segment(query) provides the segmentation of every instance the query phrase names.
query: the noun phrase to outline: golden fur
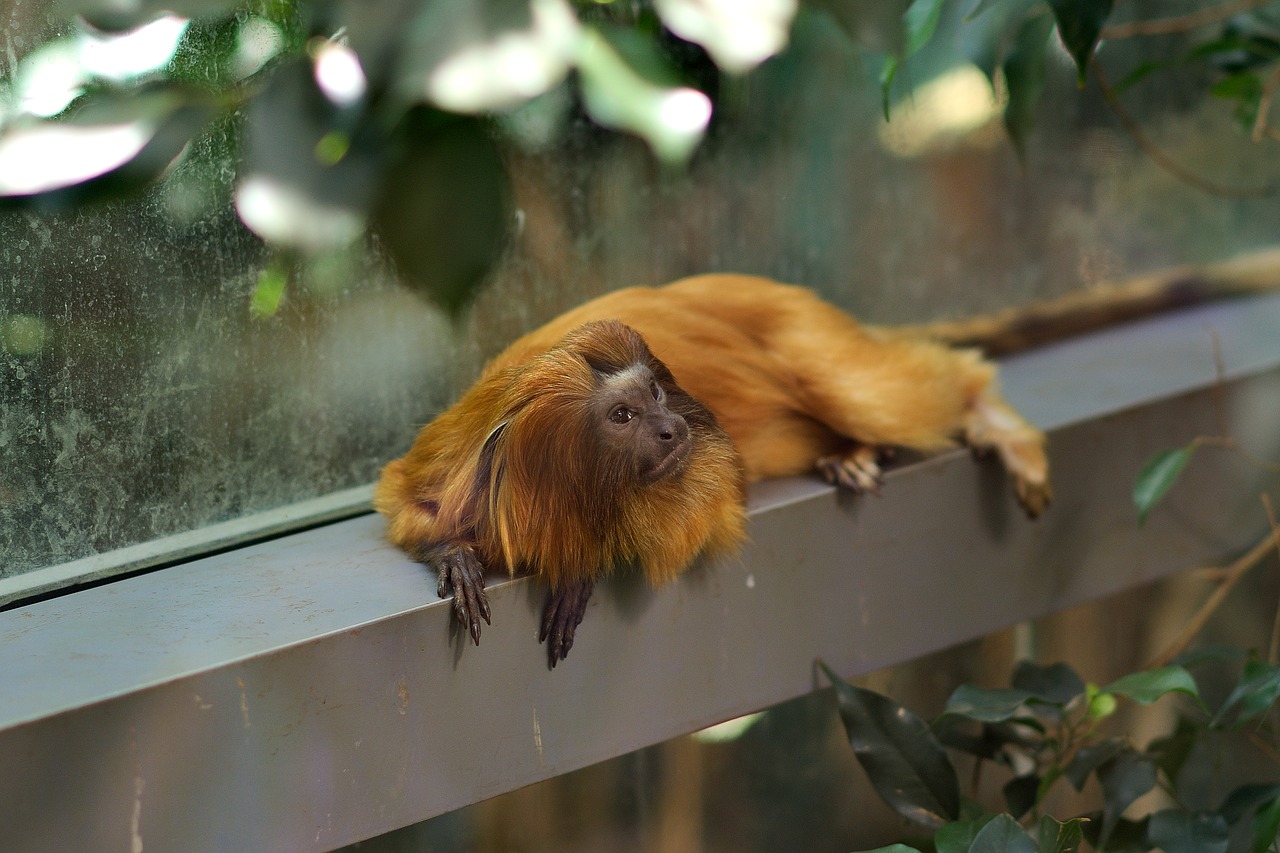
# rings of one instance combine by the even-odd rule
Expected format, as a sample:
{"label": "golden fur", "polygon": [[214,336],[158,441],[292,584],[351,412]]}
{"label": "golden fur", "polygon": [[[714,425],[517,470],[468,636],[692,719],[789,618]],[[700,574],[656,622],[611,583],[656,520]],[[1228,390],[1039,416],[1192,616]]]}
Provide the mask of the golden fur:
{"label": "golden fur", "polygon": [[568,331],[593,319],[614,318],[636,329],[685,390],[709,407],[740,451],[747,481],[812,472],[819,458],[847,452],[851,442],[865,447],[901,447],[933,452],[961,441],[1000,453],[1030,514],[1038,514],[1050,498],[1043,435],[1009,407],[995,388],[995,367],[976,351],[954,349],[913,334],[862,325],[807,289],[758,277],[732,274],[708,274],[680,280],[663,287],[635,287],[610,293],[570,311],[521,338],[495,359],[490,370],[520,363],[557,342]]}
{"label": "golden fur", "polygon": [[[1050,498],[1043,435],[1005,403],[994,387],[995,368],[975,351],[955,349],[899,331],[864,326],[807,290],[756,277],[724,274],[693,277],[660,288],[636,287],[612,293],[576,308],[519,339],[493,361],[463,398],[421,431],[408,454],[386,466],[376,491],[375,506],[389,518],[390,539],[427,563],[441,544],[472,550],[485,568],[535,572],[553,587],[586,583],[579,610],[595,579],[616,565],[636,563],[654,585],[670,581],[700,553],[731,548],[743,537],[743,481],[810,472],[817,466],[829,479],[854,488],[874,488],[879,477],[875,451],[891,446],[933,451],[961,441],[999,453],[1029,514],[1039,514]],[[649,366],[690,426],[693,447],[685,470],[647,485],[634,481],[594,445],[586,404],[597,385],[591,365],[598,361],[621,367],[638,362]],[[479,623],[455,588],[455,605],[478,641]]]}
{"label": "golden fur", "polygon": [[[593,579],[616,565],[637,564],[655,586],[671,580],[700,552],[732,549],[743,537],[741,461],[731,442],[706,408],[683,392],[634,331],[614,321],[585,324],[542,352],[529,349],[521,360],[499,359],[454,407],[423,429],[408,455],[387,465],[377,491],[376,506],[389,516],[391,540],[411,551],[425,542],[458,541],[474,544],[485,566],[534,572],[553,586]],[[610,460],[593,440],[587,406],[596,387],[590,364],[607,363],[618,369],[637,362],[647,364],[667,391],[670,406],[688,422],[693,451],[680,474],[642,485],[628,476],[625,460]]]}

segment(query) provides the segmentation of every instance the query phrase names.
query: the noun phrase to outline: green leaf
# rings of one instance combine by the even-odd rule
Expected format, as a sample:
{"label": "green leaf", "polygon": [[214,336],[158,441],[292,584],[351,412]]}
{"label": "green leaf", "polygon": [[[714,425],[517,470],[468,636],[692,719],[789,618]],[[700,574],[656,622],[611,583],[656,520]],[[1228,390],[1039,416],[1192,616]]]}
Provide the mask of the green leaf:
{"label": "green leaf", "polygon": [[896,56],[891,55],[886,57],[880,71],[879,78],[882,112],[885,121],[890,121],[893,83],[902,61]]}
{"label": "green leaf", "polygon": [[909,0],[878,0],[874,3],[868,3],[863,0],[806,0],[806,5],[825,11],[857,46],[866,51],[893,56],[900,56],[905,47],[904,16],[910,5]]}
{"label": "green leaf", "polygon": [[1210,723],[1213,728],[1228,725],[1240,725],[1264,715],[1280,696],[1280,667],[1274,667],[1264,661],[1254,659],[1247,661],[1237,684]]}
{"label": "green leaf", "polygon": [[997,84],[998,73],[1015,43],[1021,29],[1032,16],[1047,20],[1045,41],[1052,30],[1052,17],[1040,0],[997,0],[993,3],[984,3],[982,11],[986,13],[978,20],[968,19],[956,34],[956,46],[960,54],[982,71],[994,88]]}
{"label": "green leaf", "polygon": [[1198,688],[1195,681],[1186,669],[1178,665],[1169,665],[1157,669],[1133,673],[1119,678],[1103,689],[1108,692],[1128,698],[1141,704],[1149,704],[1172,692],[1179,692],[1199,700]]}
{"label": "green leaf", "polygon": [[1151,846],[1160,848],[1166,853],[1225,853],[1228,846],[1228,825],[1221,815],[1208,813],[1189,813],[1179,809],[1166,809],[1150,815],[1147,830],[1147,841]]}
{"label": "green leaf", "polygon": [[996,760],[1003,748],[1010,745],[1025,748],[1032,748],[1039,742],[1033,742],[1022,729],[1029,728],[1041,734],[1045,733],[1043,725],[1036,719],[1013,717],[1002,723],[983,723],[977,735],[972,734],[966,729],[971,729],[973,721],[958,715],[942,714],[933,722],[932,729],[941,743],[950,748],[989,760]]}
{"label": "green leaf", "polygon": [[1280,798],[1276,798],[1256,812],[1253,821],[1253,829],[1251,847],[1251,853],[1268,853],[1275,845],[1280,834]]}
{"label": "green leaf", "polygon": [[1219,98],[1235,102],[1235,117],[1242,130],[1251,131],[1256,121],[1257,114],[1262,102],[1265,86],[1260,75],[1247,71],[1242,71],[1219,80],[1210,89],[1211,94]]}
{"label": "green leaf", "polygon": [[1234,788],[1223,800],[1218,811],[1229,824],[1235,824],[1251,811],[1280,798],[1280,783],[1247,783]]}
{"label": "green leaf", "polygon": [[373,213],[373,226],[407,284],[426,293],[436,303],[454,315],[469,303],[500,254],[508,232],[509,190],[505,170],[487,125],[479,120],[446,116],[421,107],[410,114],[400,132],[403,145],[384,174],[381,193]]}
{"label": "green leaf", "polygon": [[946,0],[914,0],[904,14],[905,47],[903,57],[908,58],[915,54],[933,38]]}
{"label": "green leaf", "polygon": [[1256,15],[1234,16],[1224,27],[1219,37],[1197,45],[1190,53],[1190,57],[1205,60],[1214,68],[1230,74],[1257,69],[1280,58],[1280,41],[1271,34],[1251,28],[1251,23],[1260,20]]}
{"label": "green leaf", "polygon": [[1020,158],[1025,162],[1027,142],[1035,123],[1036,109],[1045,85],[1048,38],[1053,28],[1053,22],[1049,15],[1039,14],[1025,19],[1018,30],[1012,47],[1001,64],[1008,94],[1004,117],[1005,128]]}
{"label": "green leaf", "polygon": [[198,97],[171,87],[161,87],[128,95],[88,95],[72,117],[54,120],[14,120],[0,130],[0,205],[7,207],[37,207],[43,211],[68,208],[92,200],[122,196],[136,191],[152,182],[176,162],[193,136],[212,117],[212,109]]}
{"label": "green leaf", "polygon": [[350,15],[357,18],[369,15],[364,6],[415,10],[414,16],[402,33],[394,29],[394,18],[382,23],[387,32],[365,31],[356,20],[357,47],[365,54],[378,53],[374,45],[391,38],[400,50],[395,72],[400,95],[412,103],[426,102],[453,113],[476,114],[513,107],[558,85],[571,70],[581,34],[579,21],[565,0],[485,0],[434,0],[430,3],[400,4],[351,3]]}
{"label": "green leaf", "polygon": [[[297,61],[277,69],[262,92],[251,103],[247,111],[244,165],[235,192],[236,209],[242,221],[258,235],[274,245],[315,252],[344,247],[363,235],[385,155],[382,138],[370,130],[359,130],[359,108],[335,106],[318,88],[309,63]],[[325,138],[336,132],[350,141],[337,161],[325,160]]]}
{"label": "green leaf", "polygon": [[965,14],[964,19],[967,22],[971,21],[980,16],[985,12],[1004,1],[1005,0],[977,0],[973,7]]}
{"label": "green leaf", "polygon": [[1117,94],[1123,93],[1156,72],[1173,69],[1182,63],[1177,59],[1166,59],[1164,60],[1151,60],[1140,63],[1134,68],[1113,84],[1112,89]]}
{"label": "green leaf", "polygon": [[953,821],[938,828],[933,838],[936,853],[968,853],[978,833],[995,818],[996,814],[984,813],[968,819]]}
{"label": "green leaf", "polygon": [[[1105,847],[1106,853],[1149,853],[1149,847],[1146,843],[1147,817],[1136,821],[1121,819],[1115,823]],[[1102,850],[1102,812],[1092,812],[1084,816],[1084,822],[1081,826],[1085,840],[1096,850]]]}
{"label": "green leaf", "polygon": [[1025,660],[1017,664],[1011,682],[1014,688],[1025,690],[1041,701],[1064,707],[1085,692],[1084,682],[1076,672],[1068,664],[1060,662],[1042,666]]}
{"label": "green leaf", "polygon": [[1155,786],[1157,776],[1155,762],[1147,756],[1127,748],[1096,771],[1104,793],[1103,823],[1100,844],[1104,845],[1126,809]]}
{"label": "green leaf", "polygon": [[1185,717],[1180,716],[1173,733],[1165,737],[1154,740],[1148,744],[1146,752],[1156,761],[1157,765],[1176,790],[1181,771],[1201,733],[1201,727]]}
{"label": "green leaf", "polygon": [[969,849],[969,853],[1038,853],[1038,845],[1014,819],[1005,813],[997,816],[979,831]]}
{"label": "green leaf", "polygon": [[1082,790],[1089,774],[1118,755],[1125,747],[1124,741],[1117,739],[1107,739],[1090,746],[1084,747],[1078,750],[1070,765],[1066,769],[1064,774],[1077,790]]}
{"label": "green leaf", "polygon": [[1112,0],[1047,0],[1053,11],[1061,38],[1077,65],[1079,85],[1083,86],[1086,78],[1087,66],[1094,52],[1100,33],[1112,10]]}
{"label": "green leaf", "polygon": [[283,263],[275,262],[262,270],[250,298],[249,307],[250,315],[256,319],[265,319],[274,316],[277,312],[285,294],[288,280],[287,268]]}
{"label": "green leaf", "polygon": [[1049,815],[1041,816],[1037,829],[1038,853],[1077,853],[1083,838],[1082,824],[1086,822],[1084,818],[1075,818],[1061,823]]}
{"label": "green leaf", "polygon": [[744,73],[786,47],[797,3],[766,3],[732,4],[708,3],[697,0],[655,0],[654,5],[665,26],[684,39],[701,44],[718,66],[731,73]]}
{"label": "green leaf", "polygon": [[1198,445],[1190,444],[1180,448],[1161,452],[1152,457],[1141,470],[1134,484],[1132,497],[1139,514],[1139,526],[1143,523],[1148,513],[1154,505],[1160,501],[1176,481],[1191,458]]}
{"label": "green leaf", "polygon": [[943,749],[925,722],[902,706],[883,695],[850,684],[820,663],[836,690],[840,715],[855,754],[878,793],[899,814],[914,822],[934,827],[958,817],[960,808],[959,786],[956,774]]}
{"label": "green leaf", "polygon": [[584,105],[592,119],[603,126],[634,133],[643,138],[658,157],[668,163],[681,164],[688,160],[702,137],[712,114],[712,104],[705,94],[693,88],[656,85],[636,70],[599,30],[587,29],[582,36],[578,62]]}
{"label": "green leaf", "polygon": [[170,13],[189,18],[219,16],[228,14],[241,5],[240,0],[60,0],[63,7],[82,17],[97,29],[109,31],[118,31],[136,28],[164,13]]}
{"label": "green leaf", "polygon": [[1030,691],[1014,688],[985,689],[966,684],[960,686],[953,692],[946,705],[944,714],[956,715],[983,722],[1001,722],[1013,718],[1019,710],[1033,695]]}
{"label": "green leaf", "polygon": [[922,49],[934,36],[945,0],[914,0],[903,14],[903,44],[901,50],[890,54],[886,57],[879,76],[882,100],[882,110],[886,121],[890,121],[890,112],[893,84],[898,72],[905,61]]}
{"label": "green leaf", "polygon": [[1003,786],[1002,791],[1009,809],[1009,813],[1016,819],[1020,819],[1032,809],[1037,803],[1041,785],[1041,778],[1035,775],[1016,776]]}

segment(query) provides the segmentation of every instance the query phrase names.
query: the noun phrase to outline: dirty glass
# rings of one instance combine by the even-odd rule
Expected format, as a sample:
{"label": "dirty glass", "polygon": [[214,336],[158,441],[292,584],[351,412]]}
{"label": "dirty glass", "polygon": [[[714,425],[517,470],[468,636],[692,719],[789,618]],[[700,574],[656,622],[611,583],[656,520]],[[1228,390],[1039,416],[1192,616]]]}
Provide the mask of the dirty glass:
{"label": "dirty glass", "polygon": [[[1214,79],[1204,67],[1176,65],[1125,84],[1119,114],[1093,84],[1077,88],[1075,66],[1063,49],[1048,52],[1043,97],[1018,151],[1004,131],[988,80],[961,58],[964,45],[952,37],[900,73],[912,91],[895,102],[887,124],[877,68],[824,3],[801,6],[785,52],[746,75],[706,75],[717,111],[686,169],[661,164],[642,140],[592,123],[571,80],[543,94],[532,108],[507,111],[485,124],[508,175],[510,195],[498,259],[469,310],[453,319],[404,281],[373,236],[339,251],[283,256],[244,226],[231,199],[247,117],[233,112],[206,127],[169,170],[133,195],[55,211],[4,208],[0,218],[0,578],[13,577],[365,486],[508,340],[564,309],[611,288],[718,270],[756,273],[811,286],[866,320],[892,323],[971,314],[1179,264],[1215,261],[1273,244],[1280,200],[1266,191],[1280,172],[1272,151],[1239,127],[1239,101],[1210,94]],[[0,9],[6,99],[23,59],[77,30],[60,5],[28,0]],[[1105,42],[1097,60],[1114,81],[1187,47],[1176,35]],[[939,31],[958,31],[968,3],[946,4]],[[429,240],[430,226],[409,221],[397,225]],[[1200,180],[1173,174],[1167,160]]]}

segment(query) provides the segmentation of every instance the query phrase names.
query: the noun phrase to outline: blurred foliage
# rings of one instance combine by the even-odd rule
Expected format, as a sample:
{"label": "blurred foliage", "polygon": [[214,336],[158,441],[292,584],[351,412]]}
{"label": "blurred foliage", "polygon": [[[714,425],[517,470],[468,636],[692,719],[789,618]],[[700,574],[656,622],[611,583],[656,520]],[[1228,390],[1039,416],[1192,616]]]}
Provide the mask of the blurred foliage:
{"label": "blurred foliage", "polygon": [[[824,667],[835,688],[840,715],[855,753],[878,793],[903,817],[930,835],[926,848],[948,853],[1023,851],[1027,853],[1074,853],[1078,850],[1197,853],[1274,850],[1280,841],[1280,785],[1270,781],[1239,784],[1217,797],[1204,777],[1224,774],[1219,757],[1228,738],[1236,738],[1276,757],[1273,708],[1280,694],[1280,666],[1230,647],[1205,647],[1174,664],[1132,673],[1102,687],[1087,683],[1067,664],[1039,665],[1025,661],[1016,667],[1010,688],[989,689],[964,684],[954,691],[943,713],[930,725],[889,697],[849,684]],[[1180,700],[1171,730],[1141,747],[1127,738],[1105,735],[1102,723],[1117,711],[1121,699],[1146,705],[1174,695]],[[967,755],[975,764],[974,787],[983,768],[1002,768],[1009,778],[1002,788],[1004,803],[994,811],[959,794],[960,781],[949,753]],[[1061,821],[1045,812],[1045,803],[1054,787],[1066,783],[1079,793],[1092,781],[1101,803],[1097,810]],[[1205,706],[1194,670],[1209,664],[1238,669],[1235,686],[1213,713]],[[1131,806],[1155,791],[1165,797],[1138,819],[1124,816]],[[897,844],[870,852],[918,853],[918,847]]]}
{"label": "blurred foliage", "polygon": [[[921,75],[903,72],[936,36],[948,7],[964,13],[956,43],[1003,97],[1005,126],[1017,150],[1024,154],[1045,79],[1046,58],[1059,42],[1075,62],[1082,85],[1112,22],[1112,0],[636,0],[164,0],[63,0],[78,28],[18,59],[0,83],[0,207],[54,210],[132,191],[168,171],[205,129],[231,116],[243,125],[234,200],[242,223],[280,251],[314,253],[346,245],[373,229],[406,280],[455,313],[466,305],[515,226],[496,134],[518,137],[527,111],[579,110],[598,125],[640,137],[669,168],[687,163],[714,117],[718,74],[743,75],[785,49],[796,15],[828,15],[839,25],[881,81],[886,117]],[[1261,136],[1280,58],[1280,4],[1261,4],[1249,11],[1186,22],[1203,36],[1190,53],[1131,69],[1118,88],[1136,85],[1149,73],[1174,64],[1203,63],[1217,75],[1211,94],[1234,101],[1239,122]]]}

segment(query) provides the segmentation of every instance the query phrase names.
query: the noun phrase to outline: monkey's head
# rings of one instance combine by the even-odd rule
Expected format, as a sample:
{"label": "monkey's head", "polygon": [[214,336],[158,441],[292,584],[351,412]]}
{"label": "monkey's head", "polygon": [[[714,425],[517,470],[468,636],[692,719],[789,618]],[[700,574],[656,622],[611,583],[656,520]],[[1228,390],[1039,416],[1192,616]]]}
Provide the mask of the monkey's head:
{"label": "monkey's head", "polygon": [[[668,368],[652,354],[638,332],[616,321],[596,321],[572,330],[559,344],[518,371],[508,392],[507,417],[490,438],[508,449],[507,467],[528,468],[531,479],[543,484],[567,477],[574,492],[605,490],[612,497],[683,473],[697,439],[693,426],[718,431],[714,416],[679,387]],[[518,449],[521,460],[509,458]]]}
{"label": "monkey's head", "polygon": [[[475,469],[474,490],[484,508],[473,512],[478,538],[498,545],[508,566],[525,565],[551,577],[598,571],[602,562],[636,559],[653,564],[650,554],[680,543],[685,563],[710,539],[736,542],[741,535],[741,466],[734,446],[707,408],[684,391],[635,330],[617,321],[596,321],[573,330],[554,347],[523,364],[509,368],[496,422],[482,446]],[[668,567],[664,558],[662,574],[672,574],[684,566]],[[696,547],[682,540],[694,535],[701,538]]]}

